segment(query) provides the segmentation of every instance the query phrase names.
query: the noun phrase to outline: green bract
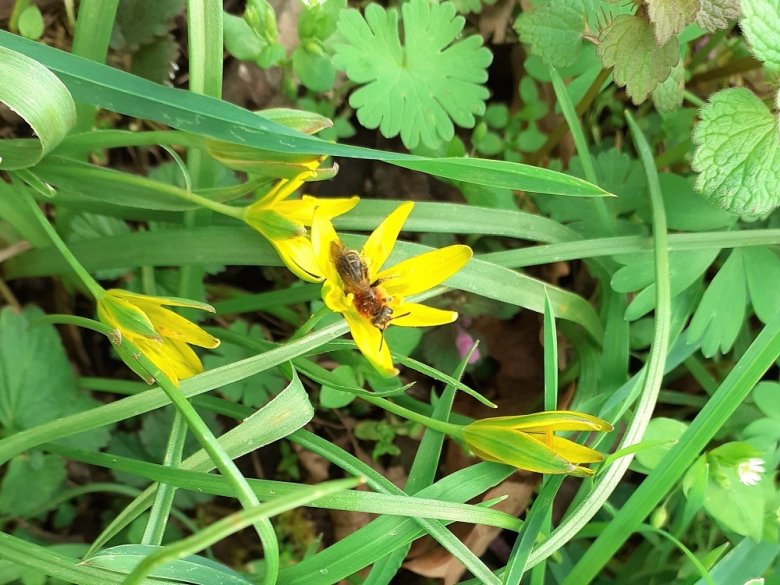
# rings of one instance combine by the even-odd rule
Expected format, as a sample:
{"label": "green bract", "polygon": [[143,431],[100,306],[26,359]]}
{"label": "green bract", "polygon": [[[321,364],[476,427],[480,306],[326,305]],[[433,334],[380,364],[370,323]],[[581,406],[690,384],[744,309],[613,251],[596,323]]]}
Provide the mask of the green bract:
{"label": "green bract", "polygon": [[375,4],[370,4],[365,11],[365,18],[356,10],[343,11],[337,28],[346,41],[335,45],[334,63],[353,81],[364,86],[351,94],[350,105],[356,109],[359,121],[368,128],[378,128],[386,138],[399,135],[407,148],[415,148],[421,141],[431,149],[454,137],[454,124],[471,128],[475,123],[474,116],[484,114],[488,90],[481,85],[488,79],[486,69],[492,59],[490,51],[483,47],[481,37],[475,35],[455,42],[464,25],[464,18],[456,15],[455,7],[450,1],[432,5],[425,0],[412,0],[402,6],[404,29],[404,45],[400,40],[398,30],[398,12],[393,9],[386,10]]}

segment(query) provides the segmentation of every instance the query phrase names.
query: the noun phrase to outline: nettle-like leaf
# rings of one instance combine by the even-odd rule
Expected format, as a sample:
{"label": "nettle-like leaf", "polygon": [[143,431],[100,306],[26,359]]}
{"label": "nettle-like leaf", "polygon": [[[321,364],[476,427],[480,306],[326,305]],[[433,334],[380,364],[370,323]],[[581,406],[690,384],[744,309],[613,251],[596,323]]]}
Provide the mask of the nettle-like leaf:
{"label": "nettle-like leaf", "polygon": [[673,69],[668,78],[657,86],[652,93],[653,102],[657,110],[663,112],[669,112],[674,111],[680,108],[682,104],[685,85],[685,71],[683,62],[681,59]]}
{"label": "nettle-like leaf", "polygon": [[740,0],[700,0],[700,4],[699,11],[696,17],[696,24],[710,32],[728,28],[731,23],[740,17]]}
{"label": "nettle-like leaf", "polygon": [[732,88],[715,93],[700,112],[701,120],[694,130],[693,141],[697,146],[692,162],[692,168],[699,173],[696,183],[696,189],[712,202],[734,214],[750,218],[766,214],[780,205],[780,191],[776,188],[780,181],[780,136],[777,117],[749,90],[742,88]]}
{"label": "nettle-like leaf", "polygon": [[643,102],[658,84],[668,78],[672,69],[679,61],[678,39],[673,38],[661,46],[657,45],[653,25],[639,16],[619,15],[601,32],[598,54],[604,67],[612,67],[615,80],[619,86],[625,86],[627,94],[636,105]]}
{"label": "nettle-like leaf", "polygon": [[551,0],[544,3],[535,5],[531,10],[521,13],[515,22],[514,26],[522,42],[530,45],[532,53],[549,65],[556,67],[565,67],[572,64],[576,59],[582,42],[582,36],[587,22],[588,6],[585,0]]}
{"label": "nettle-like leaf", "polygon": [[763,62],[768,70],[780,73],[780,0],[742,0],[743,17],[740,25],[749,42],[756,57]]}
{"label": "nettle-like leaf", "polygon": [[463,127],[474,127],[476,115],[483,115],[489,91],[482,85],[487,79],[487,67],[493,59],[490,51],[482,45],[482,38],[476,35],[454,42],[461,33],[465,22],[450,1],[432,5],[426,0],[412,0],[401,7],[404,27],[404,45],[400,40],[398,28],[398,12],[394,9],[386,10],[372,3],[365,9],[365,18],[356,10],[345,10],[340,16],[338,30],[345,42],[334,44],[335,51],[334,62],[352,81],[364,85],[350,96],[350,105],[357,110],[357,118],[363,126],[372,129],[378,128],[385,138],[399,135],[407,148],[414,148],[421,142],[434,149],[442,142],[451,140],[454,135],[454,123]]}
{"label": "nettle-like leaf", "polygon": [[699,9],[699,0],[645,0],[650,20],[654,23],[656,38],[660,46],[664,44],[683,30],[689,23],[693,22]]}
{"label": "nettle-like leaf", "polygon": [[165,36],[170,28],[170,20],[184,9],[184,0],[156,0],[152,2],[145,0],[123,0],[119,4],[116,16],[116,25],[120,31],[125,44],[132,50],[143,44],[151,42],[157,37]]}

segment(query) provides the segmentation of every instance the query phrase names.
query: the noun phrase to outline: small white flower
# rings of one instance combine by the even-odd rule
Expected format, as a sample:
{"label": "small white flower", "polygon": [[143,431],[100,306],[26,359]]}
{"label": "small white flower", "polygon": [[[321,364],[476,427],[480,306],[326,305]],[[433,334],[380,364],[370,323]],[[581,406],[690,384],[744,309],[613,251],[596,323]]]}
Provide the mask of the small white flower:
{"label": "small white flower", "polygon": [[765,472],[765,462],[760,458],[750,458],[739,463],[737,467],[738,476],[741,483],[748,486],[752,486],[758,484],[761,480],[762,476]]}

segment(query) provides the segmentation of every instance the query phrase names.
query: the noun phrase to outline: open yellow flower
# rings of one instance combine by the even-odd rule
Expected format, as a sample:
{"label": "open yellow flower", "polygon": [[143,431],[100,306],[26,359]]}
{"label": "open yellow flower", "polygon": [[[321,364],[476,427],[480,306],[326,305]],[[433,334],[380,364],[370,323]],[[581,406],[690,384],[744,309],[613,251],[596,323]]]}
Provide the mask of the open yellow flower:
{"label": "open yellow flower", "polygon": [[287,200],[305,181],[316,176],[318,161],[312,163],[312,167],[300,173],[293,179],[282,179],[266,194],[244,209],[243,218],[246,223],[266,238],[273,246],[286,266],[301,279],[311,282],[321,282],[323,276],[315,259],[306,226],[312,226],[315,208],[326,218],[331,219],[352,209],[359,201],[359,197],[345,198],[321,199],[305,195],[301,199]]}
{"label": "open yellow flower", "polygon": [[169,306],[187,307],[214,312],[214,308],[205,303],[180,298],[147,296],[118,289],[109,289],[99,298],[97,306],[98,318],[128,340],[165,375],[176,385],[183,379],[203,371],[202,362],[188,344],[213,349],[221,342],[194,323],[164,307]]}
{"label": "open yellow flower", "polygon": [[482,459],[508,464],[519,469],[548,474],[567,474],[580,477],[591,477],[595,471],[577,464],[603,461],[603,455],[595,450],[554,435],[554,431],[610,431],[613,427],[602,419],[574,411],[548,411],[529,415],[496,417],[474,421],[462,428],[462,437],[471,450]]}
{"label": "open yellow flower", "polygon": [[379,372],[386,376],[397,375],[389,349],[383,338],[384,329],[390,325],[413,327],[435,326],[454,322],[458,313],[405,301],[405,297],[423,292],[443,282],[462,268],[473,255],[469,246],[454,245],[419,255],[382,270],[383,265],[390,255],[403,225],[413,208],[413,202],[407,202],[395,209],[372,233],[359,253],[344,247],[334,229],[326,210],[317,209],[312,226],[312,243],[318,266],[325,279],[322,290],[322,297],[327,307],[344,315],[357,347]]}

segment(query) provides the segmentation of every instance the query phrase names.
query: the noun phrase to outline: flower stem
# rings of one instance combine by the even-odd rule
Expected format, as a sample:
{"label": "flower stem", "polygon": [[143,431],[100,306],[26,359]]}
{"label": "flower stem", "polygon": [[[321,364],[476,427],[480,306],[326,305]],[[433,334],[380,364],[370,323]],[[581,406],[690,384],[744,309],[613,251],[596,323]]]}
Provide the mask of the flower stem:
{"label": "flower stem", "polygon": [[[236,492],[236,496],[243,508],[248,509],[259,506],[260,502],[241,472],[189,401],[179,389],[145,356],[126,339],[122,339],[121,344],[126,346],[127,351],[136,358],[142,367],[153,375],[159,386],[166,394],[182,417],[190,430],[220,472],[228,481]],[[259,519],[254,526],[268,558],[278,554],[278,540],[269,519]]]}
{"label": "flower stem", "polygon": [[456,439],[462,439],[462,426],[434,419],[398,405],[386,399],[363,394],[357,395],[366,401],[387,411],[412,421],[417,422],[433,430],[443,433]]}
{"label": "flower stem", "polygon": [[104,290],[82,265],[69,249],[46,217],[36,201],[33,197],[19,189],[20,196],[26,203],[34,216],[48,236],[52,243],[57,248],[76,275],[96,300],[100,299],[104,295]]}

